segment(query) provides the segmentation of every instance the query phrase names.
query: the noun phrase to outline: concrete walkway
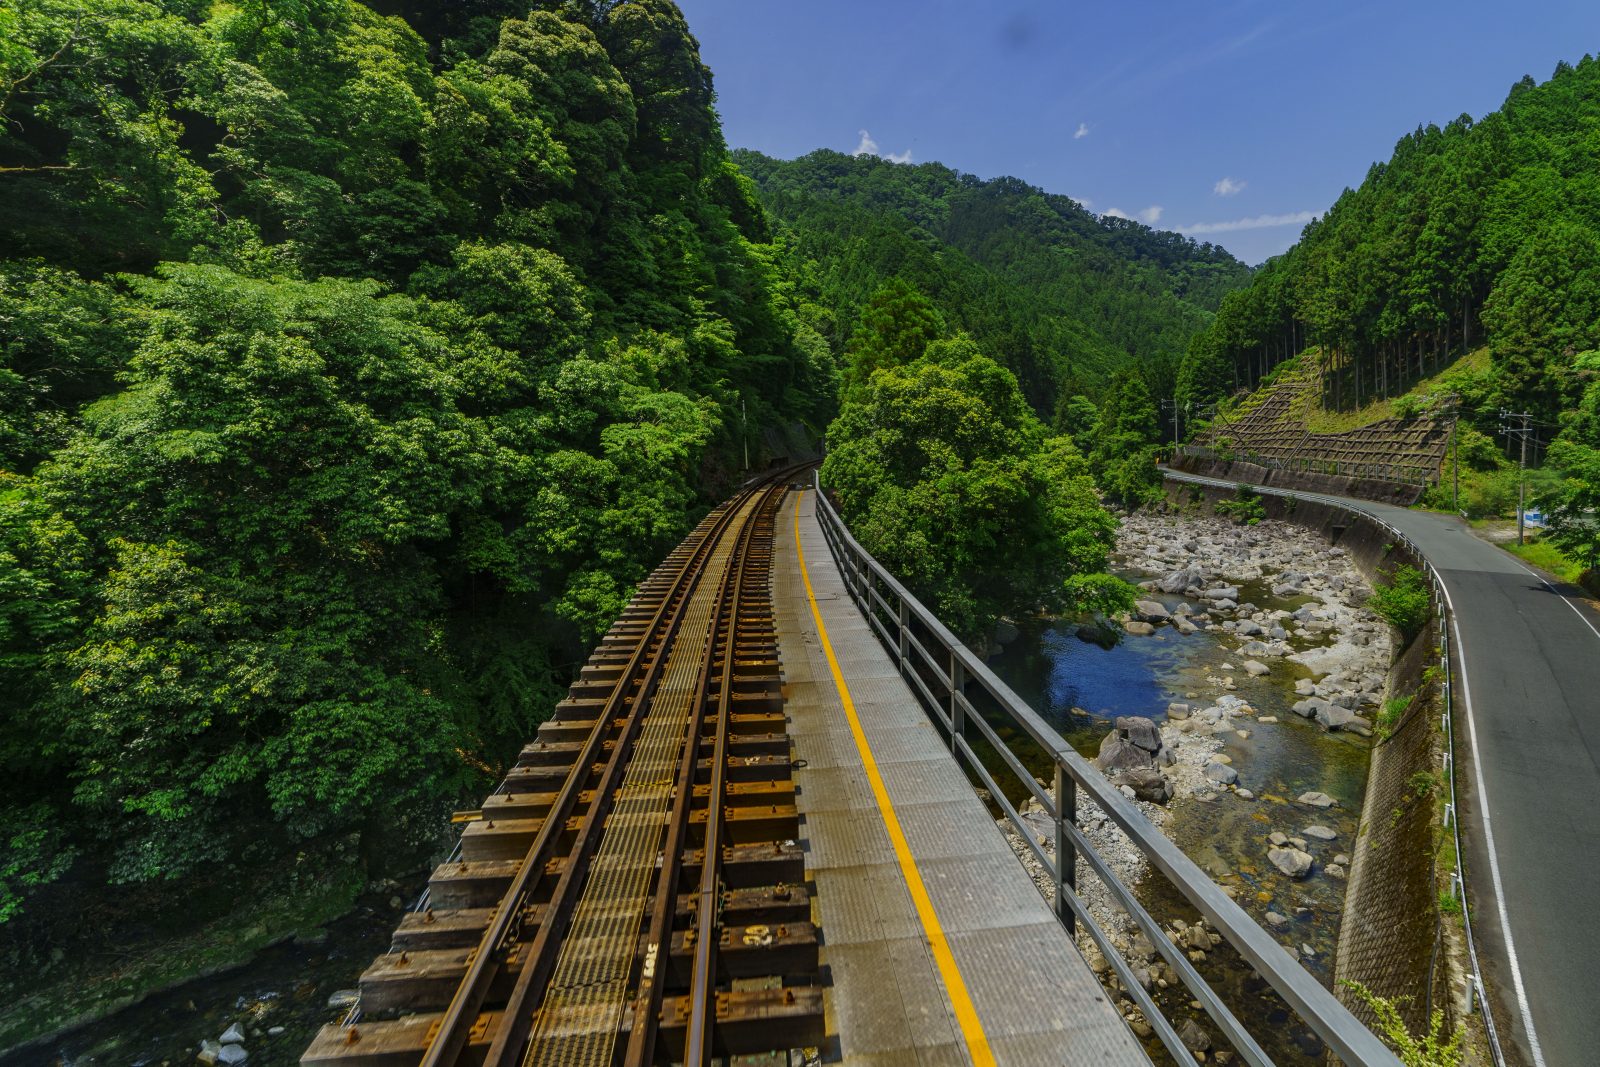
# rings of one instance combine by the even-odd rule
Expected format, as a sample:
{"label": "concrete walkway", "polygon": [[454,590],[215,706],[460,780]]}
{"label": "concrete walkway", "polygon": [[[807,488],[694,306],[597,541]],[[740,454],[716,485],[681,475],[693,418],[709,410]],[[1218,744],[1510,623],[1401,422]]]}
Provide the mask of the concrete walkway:
{"label": "concrete walkway", "polygon": [[791,493],[780,516],[774,558],[774,592],[808,878],[815,883],[823,969],[833,983],[825,995],[830,1043],[824,1059],[851,1064],[1149,1065],[1149,1060],[994,824],[935,729],[846,592],[814,514],[811,492]]}
{"label": "concrete walkway", "polygon": [[[1578,592],[1546,579],[1514,556],[1478,538],[1457,518],[1366,501],[1272,487],[1271,491],[1340,505],[1378,517],[1410,538],[1438,571],[1453,613],[1464,723],[1457,729],[1471,746],[1460,768],[1472,802],[1462,814],[1474,923],[1496,1019],[1509,1055],[1535,1067],[1589,1067],[1600,1062],[1600,874],[1600,611]],[[1233,483],[1165,470],[1168,478],[1232,488]]]}

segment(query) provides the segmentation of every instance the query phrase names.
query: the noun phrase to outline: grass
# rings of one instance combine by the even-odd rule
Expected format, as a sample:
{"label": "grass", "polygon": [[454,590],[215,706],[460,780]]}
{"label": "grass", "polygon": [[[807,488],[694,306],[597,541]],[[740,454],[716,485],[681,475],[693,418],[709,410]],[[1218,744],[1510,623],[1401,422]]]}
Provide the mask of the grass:
{"label": "grass", "polygon": [[1565,582],[1577,584],[1583,568],[1571,560],[1555,546],[1542,540],[1529,540],[1519,545],[1513,540],[1500,545],[1523,560],[1556,576]]}
{"label": "grass", "polygon": [[1462,373],[1481,373],[1489,370],[1489,353],[1487,348],[1480,348],[1459,358],[1435,375],[1421,380],[1405,393],[1391,398],[1375,400],[1360,408],[1345,412],[1328,411],[1313,403],[1305,403],[1299,413],[1307,431],[1320,434],[1336,434],[1356,429],[1396,416],[1396,406],[1403,396],[1414,398],[1421,413],[1426,414],[1429,409],[1421,403],[1421,398],[1428,394],[1448,391],[1447,378]]}

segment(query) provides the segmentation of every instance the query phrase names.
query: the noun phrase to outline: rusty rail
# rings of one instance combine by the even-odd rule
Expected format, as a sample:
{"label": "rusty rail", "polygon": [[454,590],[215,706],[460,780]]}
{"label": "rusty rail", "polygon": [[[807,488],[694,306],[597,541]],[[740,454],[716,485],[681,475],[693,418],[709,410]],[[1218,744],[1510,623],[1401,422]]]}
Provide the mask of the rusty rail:
{"label": "rusty rail", "polygon": [[816,1046],[823,1036],[816,939],[800,853],[770,594],[773,518],[794,470],[754,482],[709,516],[646,582],[597,649],[564,700],[482,808],[457,815],[466,825],[456,854],[435,870],[420,910],[403,917],[392,948],[362,975],[360,1009],[321,1030],[300,1062],[321,1067],[488,1065],[702,1063],[721,1057]]}

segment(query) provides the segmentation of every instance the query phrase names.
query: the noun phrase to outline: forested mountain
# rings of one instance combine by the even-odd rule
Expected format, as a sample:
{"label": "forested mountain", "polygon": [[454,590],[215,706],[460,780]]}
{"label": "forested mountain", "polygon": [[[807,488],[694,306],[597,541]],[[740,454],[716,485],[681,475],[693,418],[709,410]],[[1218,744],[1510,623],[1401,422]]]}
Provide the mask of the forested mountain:
{"label": "forested mountain", "polygon": [[1298,245],[1259,268],[1250,287],[1225,297],[1213,326],[1197,336],[1184,362],[1179,396],[1199,404],[1260,381],[1278,362],[1316,345],[1325,405],[1346,409],[1398,392],[1444,365],[1451,355],[1488,345],[1493,370],[1462,398],[1470,416],[1505,407],[1532,414],[1551,433],[1582,388],[1574,356],[1600,343],[1600,63],[1587,56],[1574,67],[1562,62],[1548,82],[1519,81],[1499,110],[1477,121],[1464,114],[1443,127],[1428,125],[1401,139],[1388,163],[1374,164],[1359,188],[1345,191],[1324,217],[1307,226]]}
{"label": "forested mountain", "polygon": [[893,277],[926,293],[952,327],[969,333],[983,352],[1015,372],[1031,405],[1048,418],[1063,397],[1086,390],[1098,393],[1113,371],[1137,367],[1159,395],[1170,395],[1179,358],[1227,293],[1248,282],[1249,270],[1218,246],[1203,244],[1126,219],[1095,216],[1067,196],[1052,195],[1012,178],[982,180],[935,163],[910,165],[822,150],[789,162],[740,150],[733,157],[758,186],[763,203],[791,232],[801,291],[821,309],[819,330],[841,351],[870,296]]}
{"label": "forested mountain", "polygon": [[35,0],[0,4],[0,806],[0,923],[23,912],[78,928],[72,887],[125,883],[118,907],[226,906],[253,872],[335,868],[303,851],[436,834],[439,812],[516,751],[635,584],[738,477],[741,400],[753,427],[830,418],[837,370],[826,342],[797,315],[764,212],[726,153],[696,43],[671,0],[365,6],[352,0]]}

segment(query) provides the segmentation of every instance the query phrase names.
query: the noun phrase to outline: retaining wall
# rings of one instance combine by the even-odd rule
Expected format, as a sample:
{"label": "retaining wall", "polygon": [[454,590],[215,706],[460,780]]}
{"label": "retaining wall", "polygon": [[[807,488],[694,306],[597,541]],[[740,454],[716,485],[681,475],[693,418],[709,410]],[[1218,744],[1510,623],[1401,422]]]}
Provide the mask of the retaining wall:
{"label": "retaining wall", "polygon": [[[1379,996],[1405,1000],[1400,1012],[1415,1033],[1424,1024],[1433,1005],[1450,1009],[1444,966],[1434,967],[1440,929],[1434,863],[1437,802],[1431,790],[1419,795],[1420,775],[1432,775],[1440,764],[1437,735],[1432,727],[1439,712],[1436,683],[1422,694],[1424,670],[1437,661],[1437,634],[1430,615],[1429,625],[1403,651],[1390,669],[1386,696],[1417,694],[1389,737],[1373,744],[1360,824],[1350,854],[1352,858],[1334,964],[1335,979],[1357,981]],[[1315,530],[1350,554],[1369,579],[1400,565],[1422,566],[1422,561],[1372,518],[1329,504],[1263,494],[1260,499],[1268,518],[1287,521]],[[1213,515],[1215,502],[1234,496],[1225,489],[1168,481],[1168,500],[1182,508],[1197,505]],[[1335,992],[1366,1025],[1376,1025],[1372,1012],[1341,984]]]}
{"label": "retaining wall", "polygon": [[1201,476],[1284,489],[1299,490],[1367,499],[1409,507],[1420,498],[1424,488],[1416,484],[1318,473],[1309,471],[1290,471],[1243,461],[1226,462],[1181,454],[1172,458],[1170,465],[1176,469]]}

